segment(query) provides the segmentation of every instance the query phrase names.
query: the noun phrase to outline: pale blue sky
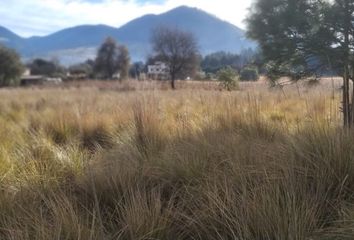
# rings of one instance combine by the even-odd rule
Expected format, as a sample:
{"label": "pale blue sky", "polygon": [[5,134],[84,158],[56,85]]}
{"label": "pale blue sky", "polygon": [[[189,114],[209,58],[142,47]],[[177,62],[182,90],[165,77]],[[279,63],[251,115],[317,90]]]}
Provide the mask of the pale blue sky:
{"label": "pale blue sky", "polygon": [[64,28],[84,24],[106,24],[112,26],[118,27],[137,17],[150,13],[158,14],[164,12],[181,5],[185,5],[199,8],[215,15],[240,27],[244,27],[243,21],[247,13],[247,9],[251,4],[251,0],[0,0],[0,25],[9,29],[22,36],[44,35],[49,34]]}

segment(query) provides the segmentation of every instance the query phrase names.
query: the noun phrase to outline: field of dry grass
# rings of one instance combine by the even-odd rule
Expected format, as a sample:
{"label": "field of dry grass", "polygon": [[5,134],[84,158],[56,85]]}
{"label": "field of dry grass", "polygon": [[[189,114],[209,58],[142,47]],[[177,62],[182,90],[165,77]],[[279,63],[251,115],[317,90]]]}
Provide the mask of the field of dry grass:
{"label": "field of dry grass", "polygon": [[241,84],[241,91],[229,92],[215,90],[211,85],[201,89],[180,83],[180,90],[172,91],[148,83],[143,87],[130,83],[100,86],[93,84],[86,87],[82,85],[37,89],[0,89],[0,239],[18,240],[33,239],[65,239],[70,240],[111,239],[146,240],[150,239],[173,240],[216,240],[354,239],[354,133],[342,130],[339,110],[340,95],[336,81],[334,87],[328,79],[321,85],[309,88],[302,86],[288,86],[281,90],[271,90],[263,83]]}

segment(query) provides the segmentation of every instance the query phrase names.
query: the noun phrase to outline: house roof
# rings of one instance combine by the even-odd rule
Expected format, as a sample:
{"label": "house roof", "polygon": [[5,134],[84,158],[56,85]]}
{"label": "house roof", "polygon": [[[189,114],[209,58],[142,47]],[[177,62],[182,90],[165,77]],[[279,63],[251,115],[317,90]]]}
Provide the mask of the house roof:
{"label": "house roof", "polygon": [[21,80],[39,80],[45,78],[43,76],[39,75],[31,75],[27,76],[23,76],[22,75]]}

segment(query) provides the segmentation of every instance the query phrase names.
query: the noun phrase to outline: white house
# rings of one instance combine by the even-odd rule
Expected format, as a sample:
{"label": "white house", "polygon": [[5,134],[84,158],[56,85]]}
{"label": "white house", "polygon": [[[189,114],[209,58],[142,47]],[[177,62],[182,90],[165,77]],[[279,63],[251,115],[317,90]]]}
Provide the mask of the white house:
{"label": "white house", "polygon": [[170,78],[169,77],[169,68],[165,63],[161,62],[158,61],[157,63],[156,61],[154,65],[148,65],[148,76],[149,78],[162,80]]}

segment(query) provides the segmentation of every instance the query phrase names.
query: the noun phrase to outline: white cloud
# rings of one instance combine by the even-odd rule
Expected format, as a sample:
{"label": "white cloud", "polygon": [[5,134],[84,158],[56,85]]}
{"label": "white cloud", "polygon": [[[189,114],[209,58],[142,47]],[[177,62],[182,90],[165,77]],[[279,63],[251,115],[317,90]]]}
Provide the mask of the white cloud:
{"label": "white cloud", "polygon": [[4,26],[17,33],[23,36],[44,35],[69,27],[84,24],[105,24],[118,27],[137,17],[150,13],[158,14],[166,11],[181,5],[186,5],[202,9],[234,24],[243,28],[243,20],[247,14],[247,10],[252,0],[167,0],[163,3],[159,4],[150,2],[143,4],[136,3],[136,0],[103,0],[100,2],[96,1],[95,3],[82,0],[0,0],[0,26]]}

